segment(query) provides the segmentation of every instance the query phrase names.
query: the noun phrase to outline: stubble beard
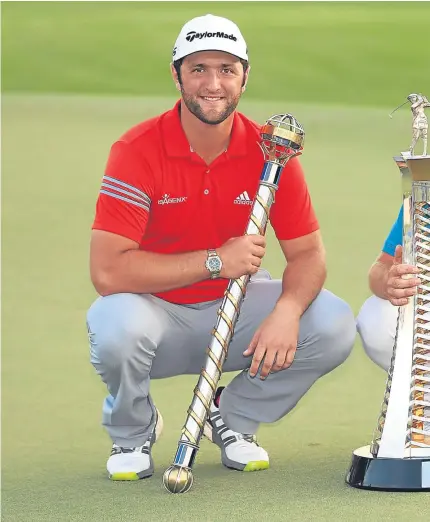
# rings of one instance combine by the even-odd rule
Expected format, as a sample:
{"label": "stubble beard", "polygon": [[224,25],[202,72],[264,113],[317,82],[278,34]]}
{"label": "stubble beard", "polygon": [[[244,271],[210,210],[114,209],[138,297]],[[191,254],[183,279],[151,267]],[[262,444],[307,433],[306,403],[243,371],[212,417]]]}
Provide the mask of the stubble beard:
{"label": "stubble beard", "polygon": [[241,97],[241,93],[227,99],[227,104],[222,111],[207,111],[213,114],[211,115],[204,112],[196,96],[187,94],[181,86],[182,97],[185,105],[192,114],[202,122],[209,125],[218,125],[224,121],[233,113],[237,106]]}

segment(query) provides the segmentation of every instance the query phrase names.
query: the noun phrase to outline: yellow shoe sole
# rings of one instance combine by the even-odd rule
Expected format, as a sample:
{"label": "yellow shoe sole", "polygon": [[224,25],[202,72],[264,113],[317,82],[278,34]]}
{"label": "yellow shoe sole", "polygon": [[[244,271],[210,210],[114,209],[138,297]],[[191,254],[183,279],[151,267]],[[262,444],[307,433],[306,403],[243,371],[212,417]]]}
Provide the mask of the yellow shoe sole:
{"label": "yellow shoe sole", "polygon": [[111,475],[109,475],[110,480],[117,481],[135,481],[140,479],[136,472],[119,472]]}
{"label": "yellow shoe sole", "polygon": [[252,462],[248,462],[243,471],[247,472],[258,471],[262,470],[269,469],[269,462],[267,461],[250,461]]}

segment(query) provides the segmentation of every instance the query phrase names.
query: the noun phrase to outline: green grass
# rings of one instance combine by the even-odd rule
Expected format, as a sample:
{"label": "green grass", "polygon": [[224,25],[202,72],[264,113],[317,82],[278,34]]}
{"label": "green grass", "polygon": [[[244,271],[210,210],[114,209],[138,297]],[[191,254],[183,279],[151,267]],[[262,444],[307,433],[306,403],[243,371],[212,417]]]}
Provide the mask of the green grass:
{"label": "green grass", "polygon": [[251,98],[301,101],[396,107],[411,92],[426,88],[430,83],[430,67],[425,42],[430,26],[430,4],[421,2],[227,2],[202,3],[198,2],[21,2],[2,4],[3,45],[2,60],[4,91],[123,94],[174,96],[174,86],[168,79],[171,51],[180,29],[187,20],[209,12],[230,18],[237,22],[248,42],[252,69],[248,93]]}
{"label": "green grass", "polygon": [[[399,173],[391,157],[409,145],[410,114],[404,107],[392,121],[387,115],[409,92],[430,86],[428,57],[420,52],[429,25],[430,5],[406,3],[160,3],[22,2],[2,4],[2,422],[2,512],[4,522],[122,521],[161,520],[197,521],[254,520],[331,521],[428,520],[430,502],[427,495],[375,493],[351,489],[343,483],[353,449],[370,442],[383,394],[385,374],[366,358],[359,342],[344,365],[317,383],[289,416],[274,425],[261,427],[260,441],[270,451],[272,466],[266,473],[238,474],[220,466],[218,449],[203,442],[195,466],[195,484],[189,495],[168,496],[160,484],[163,470],[171,463],[196,379],[188,376],[154,382],[151,390],[165,420],[165,432],[154,448],[157,473],[150,481],[127,484],[108,482],[104,469],[111,443],[100,426],[101,405],[105,390],[90,365],[85,324],[86,311],[95,296],[88,274],[88,244],[96,197],[111,143],[131,125],[171,107],[176,99],[168,68],[171,48],[181,25],[190,17],[207,12],[226,15],[237,21],[248,39],[252,58],[252,78],[239,109],[260,122],[275,112],[291,111],[306,128],[306,143],[302,160],[328,252],[328,288],[349,302],[356,313],[368,294],[366,274],[397,214],[400,197]],[[282,274],[282,256],[271,233],[265,265],[276,278]]]}
{"label": "green grass", "polygon": [[[110,484],[104,470],[110,442],[99,424],[104,388],[89,364],[84,314],[95,295],[88,279],[88,239],[98,188],[110,142],[138,118],[146,118],[173,105],[174,99],[126,99],[8,96],[3,99],[3,303],[3,426],[3,512],[6,522],[139,520],[172,517],[192,521],[285,519],[298,520],[404,520],[409,515],[420,521],[416,495],[396,495],[352,490],[343,483],[352,449],[370,442],[383,393],[385,374],[364,357],[360,344],[345,364],[313,387],[293,413],[274,425],[261,427],[260,440],[271,453],[272,469],[267,472],[240,475],[222,468],[217,449],[203,442],[195,467],[195,485],[189,495],[170,497],[164,492],[161,482],[162,471],[171,463],[196,379],[188,376],[152,383],[154,397],[165,418],[165,433],[153,450],[158,470],[152,480],[130,484]],[[356,313],[367,295],[366,273],[397,210],[399,191],[396,167],[390,156],[400,145],[402,118],[385,125],[385,110],[328,108],[294,103],[293,110],[310,130],[303,161],[328,250],[329,276],[327,286],[349,302]],[[368,119],[380,122],[376,132],[385,132],[386,144],[363,153],[363,135]],[[277,103],[244,102],[241,109],[258,121],[277,109]],[[265,266],[276,276],[281,276],[281,256],[272,234]],[[327,118],[339,140],[335,151],[324,129]],[[430,509],[428,498],[420,496],[421,507]]]}

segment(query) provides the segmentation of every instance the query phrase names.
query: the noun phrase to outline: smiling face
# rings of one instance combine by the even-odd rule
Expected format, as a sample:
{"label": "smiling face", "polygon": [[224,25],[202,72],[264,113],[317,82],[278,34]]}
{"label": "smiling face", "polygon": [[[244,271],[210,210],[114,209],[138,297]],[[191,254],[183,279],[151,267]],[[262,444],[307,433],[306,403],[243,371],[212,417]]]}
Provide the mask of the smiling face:
{"label": "smiling face", "polygon": [[180,79],[178,78],[175,70],[172,65],[172,73],[175,80],[180,85],[183,101],[190,112],[201,121],[207,124],[216,125],[222,122],[232,114],[237,106],[247,81],[249,68],[245,73],[242,64],[238,58],[224,52],[216,51],[201,51],[185,57],[182,63],[180,73]]}

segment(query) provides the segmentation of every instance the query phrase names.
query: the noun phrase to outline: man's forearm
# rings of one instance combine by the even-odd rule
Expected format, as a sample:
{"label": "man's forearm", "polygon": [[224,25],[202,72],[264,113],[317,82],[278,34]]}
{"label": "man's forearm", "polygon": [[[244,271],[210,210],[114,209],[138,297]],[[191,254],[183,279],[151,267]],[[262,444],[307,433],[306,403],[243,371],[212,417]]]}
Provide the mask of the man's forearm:
{"label": "man's forearm", "polygon": [[178,254],[161,254],[133,249],[122,253],[113,267],[108,267],[100,274],[93,278],[93,282],[97,291],[102,295],[107,295],[117,293],[158,293],[184,287],[210,278],[210,273],[205,267],[207,252],[203,250]]}
{"label": "man's forearm", "polygon": [[322,252],[317,251],[314,253],[303,255],[289,262],[284,272],[282,282],[282,293],[276,305],[276,308],[282,308],[297,314],[301,316],[318,294],[322,288],[326,278],[326,270],[325,257]]}
{"label": "man's forearm", "polygon": [[387,288],[388,274],[390,267],[383,263],[375,262],[372,266],[369,272],[369,286],[374,295],[381,298],[386,300],[388,299]]}

